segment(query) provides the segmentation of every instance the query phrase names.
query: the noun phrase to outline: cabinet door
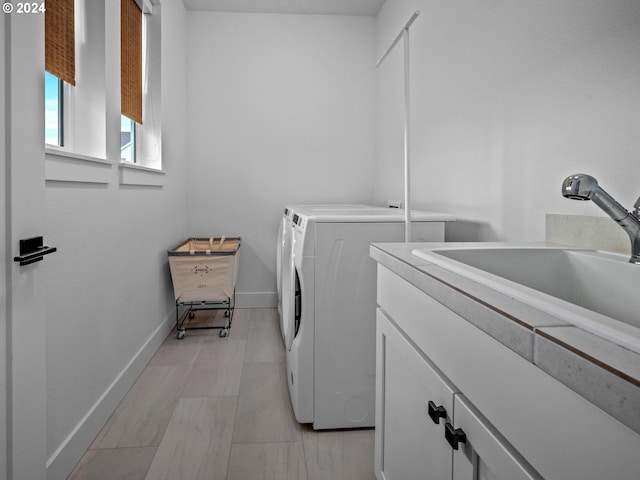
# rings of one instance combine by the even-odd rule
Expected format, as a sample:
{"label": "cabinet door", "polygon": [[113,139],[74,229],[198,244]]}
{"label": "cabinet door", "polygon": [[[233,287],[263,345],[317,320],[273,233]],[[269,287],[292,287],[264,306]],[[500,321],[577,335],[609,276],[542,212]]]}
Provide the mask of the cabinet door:
{"label": "cabinet door", "polygon": [[[410,479],[440,480],[451,478],[451,449],[444,439],[444,423],[449,421],[453,406],[453,389],[432,365],[405,338],[382,312],[378,310],[378,350],[379,368],[377,377],[376,470],[379,479],[393,480]],[[428,414],[429,400],[435,406],[444,408],[443,414],[445,418],[438,418],[438,425]]]}
{"label": "cabinet door", "polygon": [[465,443],[460,443],[457,450],[454,450],[453,465],[453,480],[542,480],[542,478],[513,448],[475,408],[464,395],[457,394],[454,401],[454,412],[455,428],[464,433],[466,437]]}

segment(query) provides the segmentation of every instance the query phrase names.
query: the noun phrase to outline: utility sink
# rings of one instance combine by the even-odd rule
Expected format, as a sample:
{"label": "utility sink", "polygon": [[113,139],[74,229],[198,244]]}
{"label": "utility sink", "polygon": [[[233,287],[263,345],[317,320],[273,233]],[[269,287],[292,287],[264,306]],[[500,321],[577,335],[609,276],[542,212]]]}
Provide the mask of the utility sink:
{"label": "utility sink", "polygon": [[412,250],[413,255],[481,284],[592,333],[605,338],[640,354],[640,265],[628,263],[628,256],[613,254],[595,250],[566,248],[532,244],[493,244],[472,243],[468,244],[454,244],[450,247],[424,248]]}

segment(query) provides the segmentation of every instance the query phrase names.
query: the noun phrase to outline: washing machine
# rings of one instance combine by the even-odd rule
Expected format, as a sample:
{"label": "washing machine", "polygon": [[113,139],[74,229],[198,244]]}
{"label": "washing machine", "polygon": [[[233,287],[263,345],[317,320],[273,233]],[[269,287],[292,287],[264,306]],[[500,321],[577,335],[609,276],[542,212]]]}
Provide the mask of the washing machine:
{"label": "washing machine", "polygon": [[[292,219],[293,264],[290,284],[282,286],[291,290],[288,309],[289,316],[285,321],[285,342],[289,391],[295,416],[300,423],[312,423],[314,429],[331,429],[374,426],[375,366],[375,349],[376,265],[369,255],[369,244],[376,242],[404,241],[404,211],[384,208],[334,209],[312,208],[294,208]],[[413,241],[443,241],[445,223],[456,219],[447,215],[429,212],[412,212]]]}
{"label": "washing machine", "polygon": [[[285,206],[282,218],[279,225],[277,237],[276,254],[277,305],[280,321],[280,327],[283,340],[284,340],[285,325],[288,319],[294,314],[290,312],[290,307],[289,296],[292,291],[293,251],[292,234],[293,236],[292,221],[293,214],[295,209],[312,210],[318,209],[324,211],[363,209],[376,208],[367,205],[355,204],[303,204],[299,205],[289,205]],[[283,284],[289,286],[283,289]]]}

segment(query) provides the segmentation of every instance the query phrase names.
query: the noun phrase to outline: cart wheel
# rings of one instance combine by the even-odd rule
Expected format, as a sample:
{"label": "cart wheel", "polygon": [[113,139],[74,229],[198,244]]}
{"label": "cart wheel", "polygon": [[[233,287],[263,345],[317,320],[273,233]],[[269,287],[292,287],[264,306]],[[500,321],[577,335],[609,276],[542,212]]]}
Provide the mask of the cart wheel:
{"label": "cart wheel", "polygon": [[228,336],[228,329],[224,328],[226,329],[221,329],[219,333],[219,336],[223,338]]}
{"label": "cart wheel", "polygon": [[189,318],[192,319],[195,317],[195,312],[193,311],[189,311]]}
{"label": "cart wheel", "polygon": [[184,338],[185,334],[185,330],[179,330],[177,333],[176,337],[178,340],[182,340]]}

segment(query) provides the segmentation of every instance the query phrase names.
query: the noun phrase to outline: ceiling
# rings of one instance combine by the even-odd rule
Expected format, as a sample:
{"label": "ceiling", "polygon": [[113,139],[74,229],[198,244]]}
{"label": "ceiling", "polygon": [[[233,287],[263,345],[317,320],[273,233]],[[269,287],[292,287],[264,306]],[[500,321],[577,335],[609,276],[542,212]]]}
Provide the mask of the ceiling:
{"label": "ceiling", "polygon": [[198,10],[227,12],[260,13],[301,14],[346,15],[376,16],[385,0],[183,0],[187,10]]}

